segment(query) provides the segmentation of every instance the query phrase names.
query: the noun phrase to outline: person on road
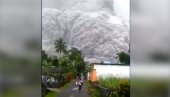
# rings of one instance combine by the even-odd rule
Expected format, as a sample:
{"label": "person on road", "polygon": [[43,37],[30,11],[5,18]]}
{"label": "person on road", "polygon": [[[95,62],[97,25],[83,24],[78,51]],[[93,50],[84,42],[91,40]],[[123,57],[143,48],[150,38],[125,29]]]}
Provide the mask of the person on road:
{"label": "person on road", "polygon": [[83,80],[81,79],[80,78],[78,82],[79,88],[79,92],[80,92],[83,85]]}

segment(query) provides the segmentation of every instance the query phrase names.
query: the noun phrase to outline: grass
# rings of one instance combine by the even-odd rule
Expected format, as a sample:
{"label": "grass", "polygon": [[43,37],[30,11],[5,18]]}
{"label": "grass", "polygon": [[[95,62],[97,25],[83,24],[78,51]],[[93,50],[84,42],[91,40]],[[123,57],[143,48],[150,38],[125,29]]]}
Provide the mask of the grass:
{"label": "grass", "polygon": [[45,97],[56,97],[58,93],[53,91],[49,91],[48,94],[45,95]]}
{"label": "grass", "polygon": [[93,86],[89,83],[91,82],[86,82],[85,85],[87,86],[89,97],[101,97],[101,95],[99,91],[92,87]]}
{"label": "grass", "polygon": [[73,81],[71,81],[67,83],[59,89],[63,90],[68,87],[70,86]]}
{"label": "grass", "polygon": [[102,86],[109,89],[110,91],[108,95],[106,96],[109,97],[130,97],[130,80],[126,78],[120,78],[112,77],[108,77],[104,78],[100,77],[97,83]]}
{"label": "grass", "polygon": [[116,89],[119,88],[120,84],[125,83],[125,84],[129,84],[130,83],[129,79],[124,79],[126,78],[122,79],[124,78],[120,79],[122,78],[109,77],[105,78],[100,77],[97,83],[102,86],[108,88],[112,89]]}

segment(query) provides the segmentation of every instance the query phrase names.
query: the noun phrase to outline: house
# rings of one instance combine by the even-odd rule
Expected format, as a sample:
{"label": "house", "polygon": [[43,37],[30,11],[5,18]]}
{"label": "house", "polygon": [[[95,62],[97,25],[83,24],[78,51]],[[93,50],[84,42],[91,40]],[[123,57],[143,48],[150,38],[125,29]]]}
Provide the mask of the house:
{"label": "house", "polygon": [[104,77],[102,78],[109,76],[111,76],[121,78],[129,78],[130,74],[130,66],[127,64],[113,64],[97,63],[91,63],[90,66],[90,72],[88,74],[88,79],[94,82],[98,80],[99,77]]}

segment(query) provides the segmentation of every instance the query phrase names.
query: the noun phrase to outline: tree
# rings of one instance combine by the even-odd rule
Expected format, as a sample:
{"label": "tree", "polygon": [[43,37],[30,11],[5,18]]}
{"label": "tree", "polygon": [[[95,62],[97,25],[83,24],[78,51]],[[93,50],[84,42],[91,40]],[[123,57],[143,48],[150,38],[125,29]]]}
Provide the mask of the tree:
{"label": "tree", "polygon": [[70,56],[69,57],[70,59],[75,61],[80,62],[82,61],[82,57],[81,50],[80,52],[77,48],[73,48],[69,51],[70,55],[69,53]]}
{"label": "tree", "polygon": [[120,63],[129,64],[130,64],[130,56],[124,52],[121,52],[117,54],[119,59]]}
{"label": "tree", "polygon": [[49,62],[46,60],[42,60],[42,71],[43,75],[48,75],[49,77],[50,73],[49,69],[52,65],[51,62]]}
{"label": "tree", "polygon": [[57,58],[53,58],[55,59],[52,59],[52,65],[58,67],[59,62]]}
{"label": "tree", "polygon": [[69,50],[69,59],[71,62],[74,74],[81,73],[85,72],[85,66],[84,61],[82,56],[81,51],[80,51],[76,48],[71,48],[73,49]]}
{"label": "tree", "polygon": [[61,39],[55,41],[54,45],[55,45],[56,52],[60,53],[60,58],[61,56],[62,51],[64,53],[66,53],[67,52],[66,47],[67,49],[66,43],[62,40],[64,39],[59,38]]}
{"label": "tree", "polygon": [[48,56],[44,50],[42,50],[42,57],[41,55],[42,59],[42,60],[46,60],[48,57]]}

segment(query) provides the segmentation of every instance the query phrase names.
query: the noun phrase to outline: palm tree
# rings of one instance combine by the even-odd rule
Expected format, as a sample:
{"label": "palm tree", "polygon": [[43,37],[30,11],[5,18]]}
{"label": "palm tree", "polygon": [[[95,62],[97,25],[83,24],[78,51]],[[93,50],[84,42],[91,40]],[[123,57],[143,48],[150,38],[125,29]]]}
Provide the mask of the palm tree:
{"label": "palm tree", "polygon": [[67,49],[66,43],[62,40],[64,39],[59,38],[61,39],[55,41],[54,45],[55,45],[56,52],[60,53],[60,58],[61,56],[62,51],[64,53],[66,53],[66,47]]}

